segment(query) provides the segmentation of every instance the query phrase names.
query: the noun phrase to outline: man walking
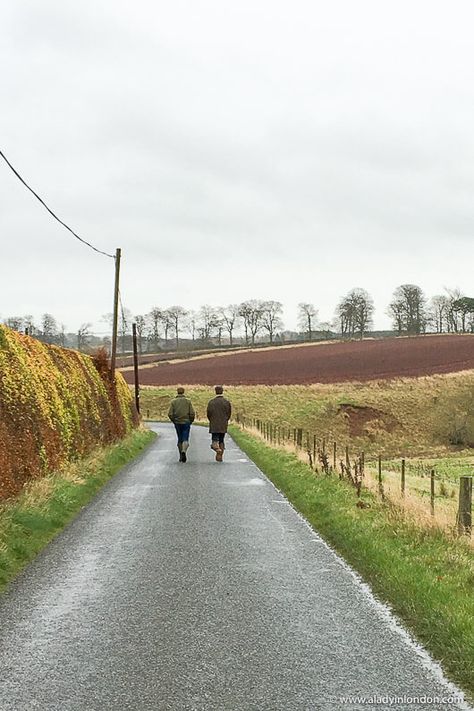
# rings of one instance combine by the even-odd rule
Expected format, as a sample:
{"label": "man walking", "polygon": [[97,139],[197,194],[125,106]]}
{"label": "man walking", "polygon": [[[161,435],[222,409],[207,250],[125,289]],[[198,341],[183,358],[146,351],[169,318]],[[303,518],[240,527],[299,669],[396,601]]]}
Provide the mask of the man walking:
{"label": "man walking", "polygon": [[180,457],[179,461],[184,463],[188,460],[186,453],[189,446],[189,438],[191,425],[195,418],[195,412],[192,404],[189,398],[185,397],[185,392],[183,387],[177,387],[177,395],[171,402],[169,409],[168,416],[175,426],[178,440],[177,444]]}
{"label": "man walking", "polygon": [[211,434],[211,447],[216,453],[216,461],[222,462],[225,447],[224,440],[227,429],[228,422],[231,416],[231,403],[223,395],[223,386],[216,386],[215,389],[216,396],[210,400],[207,406],[207,416],[209,420],[209,431]]}

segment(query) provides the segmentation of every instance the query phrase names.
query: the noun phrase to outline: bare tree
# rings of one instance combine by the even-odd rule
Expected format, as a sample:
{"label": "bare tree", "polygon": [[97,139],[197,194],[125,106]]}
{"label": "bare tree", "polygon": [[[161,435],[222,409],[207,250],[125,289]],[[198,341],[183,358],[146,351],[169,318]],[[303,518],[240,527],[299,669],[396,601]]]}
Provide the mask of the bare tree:
{"label": "bare tree", "polygon": [[456,302],[464,296],[464,295],[459,288],[451,289],[445,289],[447,296],[446,318],[447,332],[457,332],[461,329],[460,315],[454,306]]}
{"label": "bare tree", "polygon": [[173,327],[173,321],[167,309],[166,309],[161,312],[161,322],[163,329],[164,333],[165,347],[168,347],[170,329],[174,328]]}
{"label": "bare tree", "polygon": [[308,334],[308,340],[312,340],[313,331],[315,322],[317,318],[318,312],[317,308],[312,304],[302,302],[298,304],[298,324],[300,328]]}
{"label": "bare tree", "polygon": [[229,342],[232,347],[233,344],[233,333],[238,323],[240,317],[239,310],[239,305],[235,304],[231,304],[226,307],[220,309],[219,313],[222,320],[223,324],[229,335]]}
{"label": "bare tree", "polygon": [[373,301],[371,297],[366,290],[359,288],[354,288],[342,299],[337,308],[337,313],[340,321],[341,331],[342,335],[353,337],[357,332],[361,340],[372,324],[374,308]]}
{"label": "bare tree", "polygon": [[275,331],[283,328],[283,323],[281,316],[283,309],[282,303],[277,301],[270,300],[262,302],[261,324],[262,328],[268,332],[270,343],[273,343]]}
{"label": "bare tree", "polygon": [[189,310],[187,318],[187,328],[191,336],[193,343],[196,339],[196,335],[198,320],[198,315],[194,310]]}
{"label": "bare tree", "polygon": [[263,307],[264,302],[260,300],[249,300],[239,304],[239,314],[243,319],[246,343],[248,344],[250,339],[251,344],[254,345],[256,336],[259,331],[262,327],[262,321],[264,306]]}
{"label": "bare tree", "polygon": [[216,309],[208,305],[203,305],[200,309],[198,314],[199,324],[198,330],[203,341],[209,341],[219,325],[219,317]]}
{"label": "bare tree", "polygon": [[366,332],[370,329],[373,324],[374,303],[372,298],[366,290],[361,288],[355,288],[348,294],[353,304],[355,326],[356,332],[358,332],[361,339],[363,338]]}
{"label": "bare tree", "polygon": [[61,324],[58,330],[57,338],[57,342],[59,346],[64,347],[66,346],[67,339],[66,334],[66,328],[65,324]]}
{"label": "bare tree", "polygon": [[405,332],[408,334],[419,334],[425,331],[427,322],[426,303],[426,298],[419,286],[411,284],[405,284],[400,286],[395,290],[392,301],[389,306],[388,312],[392,317],[394,324],[397,329],[399,334]]}
{"label": "bare tree", "polygon": [[179,347],[179,333],[182,320],[185,318],[188,312],[182,307],[178,305],[176,305],[167,309],[166,313],[171,324],[175,334],[176,344],[177,351]]}
{"label": "bare tree", "polygon": [[118,326],[118,330],[121,340],[121,348],[123,354],[126,350],[127,340],[127,336],[131,335],[132,313],[128,308],[121,306],[119,314]]}
{"label": "bare tree", "polygon": [[91,332],[90,330],[92,325],[91,323],[83,323],[78,330],[77,337],[77,346],[78,350],[83,350],[87,348],[90,342]]}
{"label": "bare tree", "polygon": [[147,315],[147,320],[149,324],[149,329],[148,333],[149,339],[154,343],[154,349],[158,349],[160,338],[160,326],[162,322],[163,318],[163,311],[161,308],[154,306]]}
{"label": "bare tree", "polygon": [[143,350],[143,339],[145,334],[147,323],[146,317],[142,315],[135,315],[134,320],[136,327],[138,346],[139,353],[142,354]]}
{"label": "bare tree", "polygon": [[44,313],[41,320],[41,324],[42,335],[41,340],[47,343],[54,343],[57,341],[58,331],[58,327],[56,319],[53,315],[48,313]]}
{"label": "bare tree", "polygon": [[[130,337],[131,333],[132,315],[131,310],[121,305],[118,316],[118,335],[121,341],[121,352],[125,354],[127,342],[127,336]],[[106,313],[101,319],[112,326],[113,322],[113,313]]]}
{"label": "bare tree", "polygon": [[218,315],[220,314],[216,314],[216,321],[215,326],[217,333],[217,337],[218,345],[221,346],[222,344],[222,334],[224,330],[224,323],[223,319]]}
{"label": "bare tree", "polygon": [[447,330],[447,321],[449,306],[449,298],[445,295],[435,295],[430,301],[428,311],[428,318],[432,325],[436,333],[444,333],[445,326]]}
{"label": "bare tree", "polygon": [[23,317],[23,325],[24,329],[28,331],[29,335],[33,335],[36,334],[37,330],[35,322],[33,316],[30,314],[28,314]]}
{"label": "bare tree", "polygon": [[14,316],[12,317],[8,317],[5,322],[6,326],[7,326],[12,329],[19,332],[23,330],[24,326],[24,318],[19,316]]}

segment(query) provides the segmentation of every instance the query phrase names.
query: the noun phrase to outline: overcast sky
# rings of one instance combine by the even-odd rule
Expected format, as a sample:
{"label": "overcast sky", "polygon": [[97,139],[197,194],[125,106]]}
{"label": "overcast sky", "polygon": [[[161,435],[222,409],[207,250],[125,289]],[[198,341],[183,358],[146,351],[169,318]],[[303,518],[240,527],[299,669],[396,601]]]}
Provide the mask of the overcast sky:
{"label": "overcast sky", "polygon": [[[147,312],[151,306],[225,304],[256,297],[283,301],[286,325],[294,328],[298,301],[314,302],[322,320],[332,319],[338,299],[352,287],[365,287],[375,299],[377,328],[390,325],[385,310],[396,285],[417,282],[430,296],[456,286],[473,296],[474,182],[474,8],[471,0],[372,0],[100,0],[3,0],[0,7],[0,51],[1,75],[0,148],[53,209],[83,237],[105,251],[123,250],[122,302],[135,314]],[[113,261],[89,250],[56,223],[0,160],[0,316],[51,312],[71,330],[86,320],[105,330],[99,318],[112,308]]]}

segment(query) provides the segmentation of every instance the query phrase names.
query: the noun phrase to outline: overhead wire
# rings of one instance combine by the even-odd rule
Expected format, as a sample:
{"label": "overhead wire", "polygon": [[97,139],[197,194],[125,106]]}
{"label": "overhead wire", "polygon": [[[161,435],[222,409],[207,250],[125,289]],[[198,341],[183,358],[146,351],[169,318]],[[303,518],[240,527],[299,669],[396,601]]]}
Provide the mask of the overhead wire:
{"label": "overhead wire", "polygon": [[37,199],[46,209],[51,215],[57,221],[64,227],[78,240],[96,252],[110,258],[115,259],[115,255],[110,254],[97,248],[89,242],[81,237],[70,227],[55,214],[44,201],[28,184],[14,167],[1,150],[0,151],[0,155],[12,171],[20,181]]}

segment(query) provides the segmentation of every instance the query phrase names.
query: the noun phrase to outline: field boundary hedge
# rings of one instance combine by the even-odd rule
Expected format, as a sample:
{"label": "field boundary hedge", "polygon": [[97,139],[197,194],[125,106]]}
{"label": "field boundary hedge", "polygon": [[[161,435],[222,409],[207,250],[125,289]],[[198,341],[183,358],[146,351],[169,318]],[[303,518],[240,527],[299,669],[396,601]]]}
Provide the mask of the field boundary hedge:
{"label": "field boundary hedge", "polygon": [[114,380],[110,374],[105,350],[92,357],[70,350],[46,344],[0,325],[0,500],[14,495],[29,481],[61,468],[65,464],[89,453],[95,446],[110,444],[122,438],[138,424],[138,418],[129,389],[119,373]]}

